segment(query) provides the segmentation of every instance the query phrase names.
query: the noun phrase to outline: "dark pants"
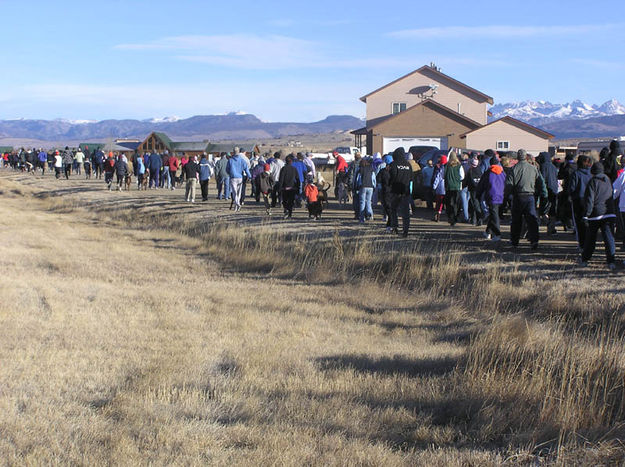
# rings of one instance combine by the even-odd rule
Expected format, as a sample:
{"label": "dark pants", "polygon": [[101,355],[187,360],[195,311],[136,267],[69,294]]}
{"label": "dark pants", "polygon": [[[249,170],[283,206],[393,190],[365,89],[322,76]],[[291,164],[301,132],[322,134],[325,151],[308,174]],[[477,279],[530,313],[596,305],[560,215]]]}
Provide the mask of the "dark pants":
{"label": "dark pants", "polygon": [[523,195],[521,196],[514,196],[512,204],[511,239],[511,243],[514,245],[518,245],[522,226],[522,220],[525,219],[528,231],[526,233],[531,244],[537,244],[539,239],[538,226],[538,220],[536,212],[536,203],[534,195]]}
{"label": "dark pants", "polygon": [[489,213],[487,225],[486,229],[486,233],[491,234],[491,236],[495,236],[499,237],[501,236],[500,225],[499,212],[501,204],[489,204]]}
{"label": "dark pants", "polygon": [[313,217],[318,218],[321,216],[323,208],[322,205],[321,201],[315,201],[317,202],[312,202],[308,203],[308,207],[309,217]]}
{"label": "dark pants", "polygon": [[276,207],[277,205],[281,200],[281,193],[279,188],[278,187],[278,183],[276,183],[271,193],[271,207]]}
{"label": "dark pants", "polygon": [[201,180],[200,183],[202,198],[203,201],[207,201],[208,199],[208,189],[209,179],[205,179],[207,180]]}
{"label": "dark pants", "polygon": [[[471,209],[471,222],[474,224],[481,223],[484,216],[481,205],[480,201],[477,197],[475,191],[469,191],[469,202]],[[500,207],[497,205],[497,209]]]}
{"label": "dark pants", "polygon": [[461,192],[456,190],[451,190],[446,192],[446,209],[448,218],[448,222],[452,225],[456,225],[461,201]]}
{"label": "dark pants", "polygon": [[583,221],[583,209],[582,202],[578,200],[572,201],[572,210],[574,225],[575,230],[578,243],[580,250],[583,250],[585,246],[586,232],[587,230],[584,222]]}
{"label": "dark pants", "polygon": [[65,165],[64,170],[65,178],[68,179],[69,179],[69,175],[71,174],[71,168],[72,168],[70,164],[66,164],[68,165]]}
{"label": "dark pants", "polygon": [[601,230],[606,253],[607,264],[614,263],[615,259],[614,223],[615,219],[613,218],[609,218],[607,219],[595,220],[589,221],[582,257],[582,261],[587,261],[591,258],[596,246],[596,239],[598,230]]}
{"label": "dark pants", "polygon": [[101,178],[102,177],[103,167],[103,163],[97,163],[95,166],[95,170],[96,174],[95,174],[97,178]]}
{"label": "dark pants", "polygon": [[386,227],[391,227],[391,205],[392,195],[385,190],[383,188],[380,192],[381,202],[384,211],[384,215],[387,217]]}
{"label": "dark pants", "polygon": [[117,185],[119,190],[121,190],[123,186],[125,179],[125,174],[121,173],[117,173],[116,175],[117,181]]}
{"label": "dark pants", "polygon": [[150,174],[149,185],[151,189],[153,185],[156,188],[160,187],[159,186],[159,181],[160,177],[159,170],[157,169],[150,169]]}
{"label": "dark pants", "polygon": [[286,190],[282,190],[282,200],[284,209],[284,213],[291,217],[293,209],[296,195],[297,195],[297,189],[292,189],[288,190],[284,189]]}
{"label": "dark pants", "polygon": [[354,216],[355,220],[360,218],[360,199],[359,192],[357,191],[353,191],[352,194],[352,207],[354,212]]}
{"label": "dark pants", "polygon": [[269,213],[271,206],[269,199],[269,193],[262,193],[262,196],[265,207],[267,213]]}
{"label": "dark pants", "polygon": [[405,195],[392,193],[391,196],[391,202],[390,217],[391,221],[390,226],[394,229],[398,229],[398,211],[402,218],[403,230],[403,234],[408,235],[410,223],[410,207],[411,195]]}

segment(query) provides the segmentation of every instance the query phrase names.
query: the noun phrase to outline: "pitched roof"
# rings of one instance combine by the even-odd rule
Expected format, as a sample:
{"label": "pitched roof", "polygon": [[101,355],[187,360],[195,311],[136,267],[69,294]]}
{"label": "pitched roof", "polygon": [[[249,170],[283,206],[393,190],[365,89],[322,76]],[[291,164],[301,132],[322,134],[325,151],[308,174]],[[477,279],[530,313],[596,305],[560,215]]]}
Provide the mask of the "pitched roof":
{"label": "pitched roof", "polygon": [[505,122],[541,137],[548,139],[551,139],[555,137],[555,135],[549,133],[539,128],[533,126],[520,120],[514,118],[509,116],[506,116],[499,119],[489,123],[476,129],[460,135],[460,138],[465,138],[469,134],[480,130],[496,123],[504,121]]}
{"label": "pitched roof", "polygon": [[171,142],[170,145],[171,149],[175,151],[206,151],[209,144],[206,140],[197,142]]}
{"label": "pitched roof", "polygon": [[371,120],[372,121],[367,122],[367,129],[371,129],[374,128],[382,123],[389,121],[404,115],[410,111],[420,106],[425,106],[432,107],[436,110],[446,112],[472,126],[478,128],[482,126],[480,123],[473,120],[431,99],[427,99],[406,109],[405,111]]}
{"label": "pitched roof", "polygon": [[361,101],[365,102],[368,97],[412,75],[426,71],[434,74],[440,79],[449,81],[480,97],[492,105],[494,102],[493,98],[441,72],[437,69],[427,65],[425,65],[375,90],[360,98]]}
{"label": "pitched roof", "polygon": [[164,144],[170,148],[171,148],[172,141],[165,133],[161,132],[154,132],[154,133]]}

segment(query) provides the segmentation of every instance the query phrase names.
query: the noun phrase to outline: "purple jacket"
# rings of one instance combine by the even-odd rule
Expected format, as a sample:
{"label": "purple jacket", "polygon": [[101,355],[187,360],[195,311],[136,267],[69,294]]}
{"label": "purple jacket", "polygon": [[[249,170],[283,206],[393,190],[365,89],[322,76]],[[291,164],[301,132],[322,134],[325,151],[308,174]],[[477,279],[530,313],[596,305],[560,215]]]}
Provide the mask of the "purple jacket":
{"label": "purple jacket", "polygon": [[490,168],[482,177],[476,193],[479,199],[483,193],[484,194],[486,203],[492,205],[498,205],[503,204],[506,175],[503,169],[500,165],[492,165]]}

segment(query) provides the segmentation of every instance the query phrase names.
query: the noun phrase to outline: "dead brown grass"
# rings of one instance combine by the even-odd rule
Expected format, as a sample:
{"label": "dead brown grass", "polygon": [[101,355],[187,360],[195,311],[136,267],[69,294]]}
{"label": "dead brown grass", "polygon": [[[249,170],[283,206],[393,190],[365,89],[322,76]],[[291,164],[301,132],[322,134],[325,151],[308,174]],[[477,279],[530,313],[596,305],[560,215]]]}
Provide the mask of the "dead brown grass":
{"label": "dead brown grass", "polygon": [[540,276],[496,260],[477,264],[457,250],[420,243],[380,243],[357,237],[347,242],[338,233],[323,242],[274,231],[269,225],[259,228],[192,221],[176,214],[142,213],[127,206],[85,211],[77,197],[51,198],[0,178],[2,227],[0,305],[0,362],[0,449],[0,455],[9,464],[73,463],[88,464],[166,464],[493,465],[544,462],[608,464],[622,459],[623,385],[621,310],[624,298],[614,296],[609,287],[593,292],[597,282],[563,279],[542,284]]}

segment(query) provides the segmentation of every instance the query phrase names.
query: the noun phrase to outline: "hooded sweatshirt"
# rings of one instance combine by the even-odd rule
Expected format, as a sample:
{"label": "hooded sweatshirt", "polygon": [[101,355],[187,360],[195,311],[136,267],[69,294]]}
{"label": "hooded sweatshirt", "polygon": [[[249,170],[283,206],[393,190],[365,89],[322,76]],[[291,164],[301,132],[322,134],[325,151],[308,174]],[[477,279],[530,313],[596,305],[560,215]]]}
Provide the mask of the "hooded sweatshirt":
{"label": "hooded sweatshirt", "polygon": [[587,185],[590,180],[592,176],[590,172],[590,168],[579,168],[572,174],[569,180],[569,194],[571,198],[574,202],[582,202],[585,194]]}
{"label": "hooded sweatshirt", "polygon": [[551,157],[548,152],[541,152],[538,157],[537,161],[540,165],[540,171],[542,175],[547,188],[551,193],[558,194],[558,170],[552,162]]}
{"label": "hooded sweatshirt", "polygon": [[615,217],[615,210],[613,194],[613,188],[609,178],[604,172],[604,168],[602,162],[596,162],[591,169],[592,178],[588,183],[585,194],[585,212],[584,219],[591,220],[598,220]]}
{"label": "hooded sweatshirt", "polygon": [[403,195],[410,195],[410,186],[413,176],[413,172],[408,162],[405,158],[405,152],[402,146],[393,151],[393,161],[389,167],[390,182],[391,188],[391,193]]}
{"label": "hooded sweatshirt", "polygon": [[610,144],[610,150],[603,162],[604,168],[604,172],[610,179],[612,183],[616,180],[618,171],[617,156],[621,154],[620,144],[617,140],[613,140]]}

